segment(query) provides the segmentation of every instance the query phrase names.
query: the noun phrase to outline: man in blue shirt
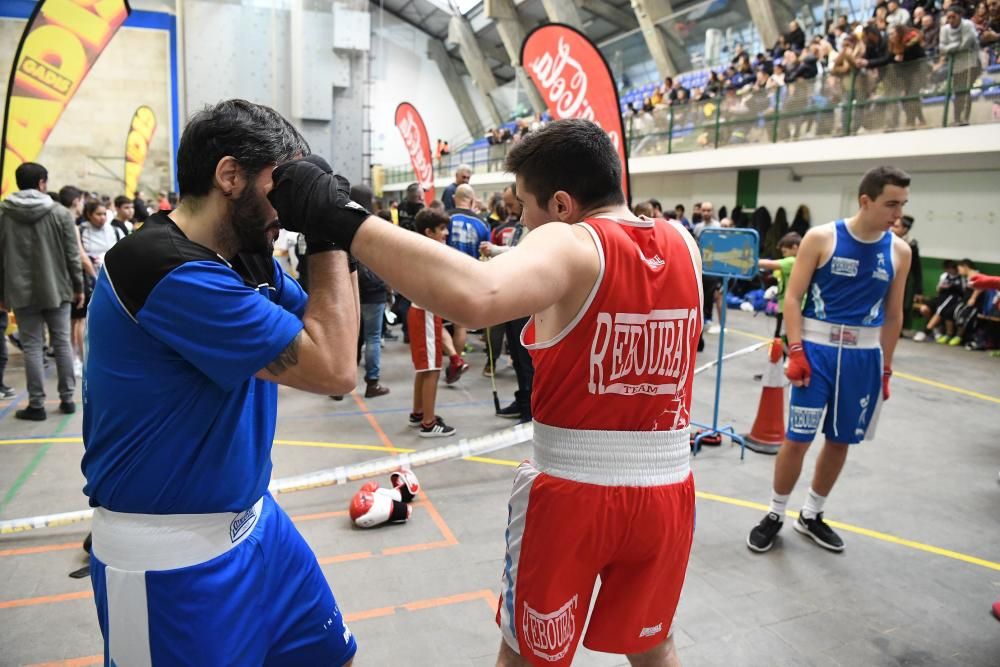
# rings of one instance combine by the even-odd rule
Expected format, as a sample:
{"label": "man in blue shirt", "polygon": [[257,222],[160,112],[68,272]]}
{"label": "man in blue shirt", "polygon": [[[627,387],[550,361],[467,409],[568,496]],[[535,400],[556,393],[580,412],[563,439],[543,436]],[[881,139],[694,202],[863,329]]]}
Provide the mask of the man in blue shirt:
{"label": "man in blue shirt", "polygon": [[892,167],[878,167],[866,172],[859,186],[857,215],[813,228],[803,237],[786,290],[784,314],[789,350],[788,377],[792,383],[787,433],[776,460],[769,513],[750,532],[746,543],[753,552],[766,552],[772,547],[783,524],[788,499],[800,475],[805,455],[817,432],[822,429],[826,441],[818,457],[807,499],[793,528],[829,551],[843,552],[844,542],[824,520],[824,504],[841,472],[850,446],[872,438],[882,401],[888,400],[892,357],[902,328],[902,303],[912,254],[909,245],[890,231],[908,199],[910,176]]}
{"label": "man in blue shirt", "polygon": [[456,208],[455,193],[458,187],[463,184],[468,184],[471,178],[472,170],[470,166],[466,164],[460,164],[456,170],[455,175],[455,182],[447,186],[442,195],[442,202],[446,211]]}
{"label": "man in blue shirt", "polygon": [[282,272],[270,255],[280,227],[269,199],[275,166],[310,152],[303,137],[273,109],[233,99],[197,113],[181,136],[177,158],[180,202],[175,211],[158,213],[108,252],[91,301],[88,328],[89,352],[84,377],[84,491],[94,509],[91,573],[107,664],[175,665],[197,660],[203,664],[349,664],[357,647],[312,551],[268,492],[279,384],[324,394],[343,394],[354,388],[358,309],[346,254],[307,231],[312,289],[308,298],[298,284]]}
{"label": "man in blue shirt", "polygon": [[[490,240],[489,228],[483,221],[472,209],[476,194],[472,186],[465,182],[456,187],[454,197],[454,207],[447,211],[451,219],[451,225],[449,229],[448,244],[475,259],[479,259],[480,249],[480,244]],[[463,354],[467,338],[467,329],[455,323],[453,337],[456,354]],[[449,372],[453,373],[454,360],[449,368]]]}

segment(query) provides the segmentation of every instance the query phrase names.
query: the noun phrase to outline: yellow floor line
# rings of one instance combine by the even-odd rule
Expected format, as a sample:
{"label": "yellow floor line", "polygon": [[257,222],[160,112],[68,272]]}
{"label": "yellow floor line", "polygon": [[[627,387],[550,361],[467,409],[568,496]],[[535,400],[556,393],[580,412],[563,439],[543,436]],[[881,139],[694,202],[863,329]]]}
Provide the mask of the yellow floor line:
{"label": "yellow floor line", "polygon": [[409,453],[417,450],[409,449],[391,448],[379,445],[367,445],[318,441],[275,439],[274,444],[286,446],[311,447],[315,447],[335,449],[341,449],[403,453]]}
{"label": "yellow floor line", "polygon": [[997,397],[966,389],[934,381],[929,379],[898,371],[893,371],[894,378],[900,378],[934,387],[940,389],[957,393],[990,402],[1000,404],[1000,397]]}
{"label": "yellow floor line", "polygon": [[[1000,563],[983,559],[973,556],[849,524],[833,521],[826,521],[829,525],[842,530],[879,540],[994,570],[1000,571]],[[273,442],[280,445],[375,451],[392,451],[406,453],[416,451],[412,449],[392,449],[383,446],[328,442],[278,439]],[[696,496],[703,499],[766,512],[769,505],[701,491],[697,491]],[[79,443],[83,441],[79,438],[51,438],[47,439],[20,439],[0,440],[0,445],[43,443]],[[517,467],[522,461],[474,456],[463,459],[472,462],[509,467]],[[798,512],[786,511],[786,515],[794,519],[798,517]],[[984,397],[990,400],[997,400],[990,397]],[[942,385],[946,388],[955,389]]]}
{"label": "yellow floor line", "polygon": [[82,439],[78,437],[56,437],[54,438],[38,438],[10,439],[0,440],[0,445],[38,444],[52,443],[55,444],[82,444]]}
{"label": "yellow floor line", "polygon": [[[317,441],[280,439],[275,439],[274,444],[286,446],[311,447],[386,452],[402,452],[409,453],[417,450],[397,448],[393,449],[379,445],[371,445]],[[40,438],[8,439],[0,440],[0,445],[41,444],[49,443],[60,444],[82,444],[82,439],[78,437],[67,437],[65,438]]]}
{"label": "yellow floor line", "polygon": [[468,461],[488,464],[515,467],[520,465],[521,461],[517,461],[504,459],[499,459],[487,457],[471,456],[464,459]]}
{"label": "yellow floor line", "polygon": [[[994,570],[1000,571],[1000,563],[987,560],[950,550],[902,538],[892,535],[840,522],[827,520],[827,524],[844,531],[862,535],[885,542],[902,546]],[[769,509],[768,505],[736,498],[700,491],[695,493],[698,498],[765,512]],[[467,460],[496,465],[509,466],[516,466],[521,463],[517,461],[476,457],[469,457]],[[788,511],[785,514],[793,519],[798,519],[798,512]]]}
{"label": "yellow floor line", "polygon": [[[894,371],[894,377],[903,379],[927,385],[933,387],[990,402],[1000,404],[1000,397],[993,396],[979,392],[939,382],[919,376],[900,371]],[[767,337],[730,327],[727,327],[727,333],[731,333],[756,340],[763,341],[769,341],[773,339]]]}

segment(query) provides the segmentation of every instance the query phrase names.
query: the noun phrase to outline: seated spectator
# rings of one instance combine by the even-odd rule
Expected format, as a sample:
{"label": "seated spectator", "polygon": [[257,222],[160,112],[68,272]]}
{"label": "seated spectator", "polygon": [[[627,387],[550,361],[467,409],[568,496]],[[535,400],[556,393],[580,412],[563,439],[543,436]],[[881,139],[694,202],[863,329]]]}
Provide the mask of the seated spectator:
{"label": "seated spectator", "polygon": [[909,26],[911,23],[911,16],[909,11],[900,5],[897,0],[890,0],[887,4],[886,22],[890,30],[897,26]]}
{"label": "seated spectator", "polygon": [[789,48],[797,51],[801,51],[805,48],[806,40],[805,34],[799,24],[797,20],[792,20],[789,24],[789,29],[785,36],[785,40]]}
{"label": "seated spectator", "polygon": [[933,57],[937,54],[940,28],[936,17],[931,14],[924,14],[921,19],[919,24],[923,40],[924,48],[928,55]]}
{"label": "seated spectator", "polygon": [[921,342],[930,339],[942,344],[948,343],[955,335],[954,316],[955,310],[962,301],[964,289],[964,282],[958,264],[951,260],[944,260],[943,265],[944,271],[940,276],[937,284],[935,297],[928,301],[919,305],[919,313],[928,320],[924,330],[915,334],[913,340],[917,342]]}
{"label": "seated spectator", "polygon": [[785,84],[785,67],[783,63],[774,64],[774,70],[772,75],[768,79],[766,85],[767,90],[771,91],[784,86]]}
{"label": "seated spectator", "polygon": [[994,8],[992,15],[986,1],[981,1],[976,6],[973,14],[971,20],[976,30],[980,45],[984,47],[995,43],[1000,42],[1000,32],[997,28],[995,20],[1000,13],[1000,9]]}
{"label": "seated spectator", "polygon": [[706,92],[709,96],[716,96],[720,94],[724,85],[722,80],[717,72],[713,70],[710,74],[708,82],[705,88]]}

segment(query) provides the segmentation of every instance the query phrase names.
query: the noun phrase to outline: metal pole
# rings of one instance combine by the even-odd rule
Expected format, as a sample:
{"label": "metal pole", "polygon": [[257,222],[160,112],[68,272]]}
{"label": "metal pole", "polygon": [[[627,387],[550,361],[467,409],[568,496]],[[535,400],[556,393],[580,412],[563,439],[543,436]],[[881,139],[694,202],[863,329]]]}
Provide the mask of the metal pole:
{"label": "metal pole", "polygon": [[721,327],[717,358],[716,384],[715,391],[715,399],[713,413],[712,432],[718,432],[718,419],[721,387],[722,371],[722,363],[724,352],[724,343],[726,328],[726,312],[727,308],[726,299],[728,292],[729,276],[724,276],[722,286],[722,305],[720,309],[720,327]]}
{"label": "metal pole", "polygon": [[845,136],[850,136],[852,132],[853,110],[855,98],[855,88],[857,76],[857,70],[852,70],[848,100],[845,110],[845,128],[844,132]]}
{"label": "metal pole", "polygon": [[722,107],[721,100],[716,104],[715,129],[715,134],[714,147],[717,149],[719,145],[720,125],[721,117],[721,105]]}
{"label": "metal pole", "polygon": [[672,106],[668,110],[669,114],[668,129],[668,146],[667,155],[672,154],[672,143],[674,127],[674,110]]}
{"label": "metal pole", "polygon": [[954,55],[950,55],[948,61],[948,69],[943,119],[943,123],[942,127],[948,127],[948,115],[953,93],[953,75]]}
{"label": "metal pole", "polygon": [[778,143],[778,136],[780,117],[780,110],[781,98],[783,87],[779,87],[775,89],[775,117],[772,130],[772,143]]}

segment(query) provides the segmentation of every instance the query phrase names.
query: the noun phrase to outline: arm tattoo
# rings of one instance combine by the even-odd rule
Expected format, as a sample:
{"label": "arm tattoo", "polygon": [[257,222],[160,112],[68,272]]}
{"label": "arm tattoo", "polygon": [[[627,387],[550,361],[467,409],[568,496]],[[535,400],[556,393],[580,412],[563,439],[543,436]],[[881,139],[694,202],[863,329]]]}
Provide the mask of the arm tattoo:
{"label": "arm tattoo", "polygon": [[296,365],[299,360],[299,346],[301,341],[302,334],[301,330],[281,353],[264,368],[273,375],[278,376],[286,370]]}

